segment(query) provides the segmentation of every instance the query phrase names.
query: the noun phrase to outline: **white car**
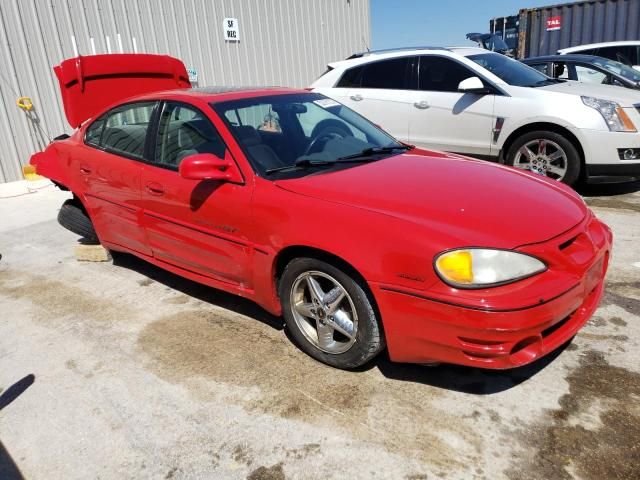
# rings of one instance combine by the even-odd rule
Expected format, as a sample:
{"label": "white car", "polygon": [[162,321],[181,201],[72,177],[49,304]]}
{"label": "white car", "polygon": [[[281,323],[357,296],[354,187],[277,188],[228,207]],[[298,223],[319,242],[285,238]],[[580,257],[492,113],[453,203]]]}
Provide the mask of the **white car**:
{"label": "white car", "polygon": [[[559,180],[571,185],[581,178],[640,176],[640,92],[604,85],[588,85],[551,79],[536,70],[508,57],[478,48],[421,48],[423,49],[370,52],[355,55],[346,60],[330,64],[328,71],[311,85],[312,89],[348,106],[379,125],[400,140],[425,148],[464,154],[484,159],[495,160]],[[353,134],[340,126],[326,124],[327,135]]]}
{"label": "white car", "polygon": [[622,41],[606,42],[582,45],[558,50],[557,54],[584,54],[598,56],[617,61],[634,68],[640,71],[640,41]]}

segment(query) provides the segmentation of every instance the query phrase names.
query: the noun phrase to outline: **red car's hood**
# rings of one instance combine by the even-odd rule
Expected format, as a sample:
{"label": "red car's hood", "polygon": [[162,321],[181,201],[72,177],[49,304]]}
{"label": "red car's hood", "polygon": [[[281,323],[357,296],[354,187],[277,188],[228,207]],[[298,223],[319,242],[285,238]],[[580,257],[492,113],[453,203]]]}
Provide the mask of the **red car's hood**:
{"label": "red car's hood", "polygon": [[549,239],[577,225],[586,215],[587,208],[579,197],[563,185],[500,165],[449,155],[429,152],[428,156],[414,153],[409,153],[338,171],[276,182],[279,187],[303,195],[377,212],[420,224],[456,239],[466,246],[490,246],[502,248],[512,248]]}

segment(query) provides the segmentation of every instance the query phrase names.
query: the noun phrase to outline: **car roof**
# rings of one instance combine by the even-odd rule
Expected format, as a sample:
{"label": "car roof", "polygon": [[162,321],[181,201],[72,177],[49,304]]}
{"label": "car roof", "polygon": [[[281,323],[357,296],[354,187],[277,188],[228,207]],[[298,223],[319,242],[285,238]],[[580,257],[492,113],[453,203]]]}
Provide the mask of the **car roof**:
{"label": "car roof", "polygon": [[364,52],[354,54],[344,60],[329,63],[330,67],[334,68],[351,66],[368,63],[376,60],[416,55],[433,54],[443,54],[447,55],[456,54],[465,56],[480,53],[494,53],[478,47],[430,47],[408,47],[388,49]]}
{"label": "car roof", "polygon": [[418,46],[414,47],[401,47],[385,49],[375,50],[369,50],[352,54],[345,60],[348,60],[376,55],[391,53],[395,53],[397,52],[404,55],[408,51],[441,50],[449,50],[445,47],[425,46]]}
{"label": "car roof", "polygon": [[478,54],[485,54],[489,53],[490,54],[503,55],[499,53],[479,47],[465,46],[461,47],[449,47],[452,52],[466,57],[467,56]]}
{"label": "car roof", "polygon": [[592,55],[580,54],[569,54],[561,55],[550,55],[534,57],[530,57],[522,60],[524,63],[536,61],[564,61],[562,62],[578,61],[592,63],[596,60],[608,60],[601,57]]}
{"label": "car roof", "polygon": [[562,54],[569,53],[576,51],[580,51],[586,49],[595,48],[610,47],[632,45],[640,45],[640,41],[636,40],[629,41],[620,41],[604,42],[588,44],[571,47],[558,50],[558,53]]}

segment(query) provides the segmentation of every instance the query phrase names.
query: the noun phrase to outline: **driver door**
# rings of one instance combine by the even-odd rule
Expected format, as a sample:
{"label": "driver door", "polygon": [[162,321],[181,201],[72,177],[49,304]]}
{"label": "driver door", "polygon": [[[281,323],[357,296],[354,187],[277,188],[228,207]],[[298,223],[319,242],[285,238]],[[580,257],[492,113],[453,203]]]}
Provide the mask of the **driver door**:
{"label": "driver door", "polygon": [[179,102],[164,102],[159,119],[153,161],[143,167],[141,184],[142,188],[143,223],[153,255],[157,260],[224,282],[250,288],[251,280],[249,265],[251,250],[247,235],[250,223],[251,187],[247,185],[213,180],[198,181],[182,178],[177,171],[181,161],[190,155],[200,153],[211,153],[223,158],[232,158],[224,142],[209,118],[194,106]]}

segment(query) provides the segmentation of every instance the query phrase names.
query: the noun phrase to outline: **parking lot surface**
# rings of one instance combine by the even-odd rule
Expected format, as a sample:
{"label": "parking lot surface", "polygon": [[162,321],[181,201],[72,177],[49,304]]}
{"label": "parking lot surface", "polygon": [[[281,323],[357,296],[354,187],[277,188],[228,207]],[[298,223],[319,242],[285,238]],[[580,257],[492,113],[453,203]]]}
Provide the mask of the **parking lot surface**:
{"label": "parking lot surface", "polygon": [[291,344],[281,322],[250,302],[182,279],[128,255],[115,255],[112,263],[77,262],[73,253],[78,237],[56,224],[56,213],[68,194],[47,186],[35,193],[0,200],[0,478],[154,478],[309,479],[356,478],[431,479],[435,478],[574,479],[640,479],[640,183],[619,186],[596,186],[584,190],[586,203],[614,230],[615,244],[604,300],[594,317],[569,345],[534,364],[511,371],[495,372],[452,366],[425,367],[390,363],[384,356],[359,372],[338,371],[312,360]]}

